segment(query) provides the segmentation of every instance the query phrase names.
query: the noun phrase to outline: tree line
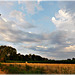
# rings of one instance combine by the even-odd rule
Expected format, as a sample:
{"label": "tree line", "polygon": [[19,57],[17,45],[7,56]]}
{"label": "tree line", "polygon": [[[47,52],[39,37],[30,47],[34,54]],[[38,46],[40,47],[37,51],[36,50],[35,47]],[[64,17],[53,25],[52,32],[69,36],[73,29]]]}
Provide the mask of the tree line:
{"label": "tree line", "polygon": [[20,61],[24,62],[27,61],[33,63],[66,63],[64,64],[69,63],[75,64],[75,58],[64,60],[54,60],[42,57],[38,55],[32,54],[33,55],[30,54],[26,55],[28,54],[24,55],[16,52],[18,51],[16,49],[11,47],[12,46],[0,46],[0,62],[7,62],[8,60],[13,61]]}
{"label": "tree line", "polygon": [[19,53],[17,55],[17,50],[16,49],[9,46],[0,46],[0,61],[14,60],[15,61],[47,61],[49,59],[45,58],[44,58],[38,55],[32,54],[34,55],[28,54],[30,55],[23,55]]}

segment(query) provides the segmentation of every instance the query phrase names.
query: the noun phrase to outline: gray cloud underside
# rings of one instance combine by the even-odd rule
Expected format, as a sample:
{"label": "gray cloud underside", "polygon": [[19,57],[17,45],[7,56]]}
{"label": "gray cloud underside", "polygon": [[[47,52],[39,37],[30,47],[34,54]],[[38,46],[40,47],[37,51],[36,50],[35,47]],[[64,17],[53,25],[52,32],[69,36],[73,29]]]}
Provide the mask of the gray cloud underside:
{"label": "gray cloud underside", "polygon": [[[24,32],[23,31],[18,29],[18,28],[13,27],[12,25],[15,24],[13,21],[5,22],[1,17],[0,20],[0,36],[3,38],[1,40],[10,42],[11,43],[16,43],[17,44],[18,43],[29,42],[30,47],[26,46],[23,47],[25,48],[32,51],[31,54],[33,52],[34,54],[34,51],[37,55],[37,52],[43,56],[46,55],[48,57],[56,57],[57,59],[64,58],[63,56],[61,52],[66,55],[65,59],[66,57],[67,58],[68,55],[67,55],[66,54],[64,51],[65,46],[66,47],[69,47],[70,45],[74,45],[75,41],[73,40],[75,40],[74,36],[75,32],[64,31],[60,30],[62,31],[56,31],[49,34],[36,34],[32,33]],[[72,43],[67,43],[67,41],[71,42]],[[32,43],[35,43],[35,45],[30,44]],[[45,47],[41,47],[42,46],[40,45],[44,46]],[[68,52],[67,54],[71,54]],[[61,58],[60,55],[60,53],[61,54]],[[40,46],[40,47],[36,47],[39,46]],[[23,51],[25,52],[24,49]],[[18,48],[19,50],[19,47]]]}
{"label": "gray cloud underside", "polygon": [[[16,27],[13,27],[13,24],[16,24],[12,21],[6,22],[1,18],[0,19],[0,33],[3,38],[3,40],[13,42],[23,42],[21,41],[25,42],[23,41],[33,42],[37,42],[43,38],[43,36],[36,34],[31,34],[27,32],[24,32],[20,30]],[[37,39],[38,37],[38,41]],[[29,26],[29,28],[30,28],[30,27]],[[36,38],[36,39],[35,40],[35,38]],[[12,39],[12,40],[11,41],[11,39]]]}

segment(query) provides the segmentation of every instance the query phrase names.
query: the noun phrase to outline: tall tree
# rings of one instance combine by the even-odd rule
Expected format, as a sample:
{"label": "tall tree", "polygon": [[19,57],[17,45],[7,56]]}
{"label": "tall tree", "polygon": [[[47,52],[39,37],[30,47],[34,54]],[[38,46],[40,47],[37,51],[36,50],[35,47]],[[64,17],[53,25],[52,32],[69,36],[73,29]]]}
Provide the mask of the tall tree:
{"label": "tall tree", "polygon": [[9,46],[0,46],[0,61],[4,61],[11,56],[17,55],[15,54],[17,53],[16,49]]}

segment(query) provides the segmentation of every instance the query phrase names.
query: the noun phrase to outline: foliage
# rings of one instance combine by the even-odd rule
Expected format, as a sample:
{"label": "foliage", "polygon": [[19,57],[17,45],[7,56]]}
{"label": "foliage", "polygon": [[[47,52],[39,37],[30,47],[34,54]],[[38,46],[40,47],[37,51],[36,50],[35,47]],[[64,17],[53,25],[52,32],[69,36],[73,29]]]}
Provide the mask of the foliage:
{"label": "foliage", "polygon": [[1,67],[1,62],[0,64],[0,69]]}
{"label": "foliage", "polygon": [[17,55],[17,50],[16,49],[9,46],[0,46],[0,62],[7,62],[12,63],[10,62],[17,63],[17,62],[20,63],[18,62],[23,63],[27,61],[29,63],[62,63],[67,64],[65,63],[71,64],[75,64],[75,58],[64,60],[53,60],[41,57],[41,56],[33,54],[34,55],[28,54],[30,55],[23,55],[19,53]]}
{"label": "foliage", "polygon": [[25,61],[17,61],[11,60],[7,60],[6,63],[25,63]]}
{"label": "foliage", "polygon": [[16,49],[9,46],[0,46],[0,61],[3,62],[1,61],[6,62],[9,60],[16,61],[38,61],[42,60],[43,61],[47,61],[48,59],[47,58],[43,58],[40,56],[33,54],[32,56],[31,54],[27,55],[21,55],[19,52],[17,55],[17,50]]}
{"label": "foliage", "polygon": [[15,56],[17,52],[16,53],[16,49],[9,46],[0,46],[0,61],[6,61],[7,58],[8,60],[10,56]]}

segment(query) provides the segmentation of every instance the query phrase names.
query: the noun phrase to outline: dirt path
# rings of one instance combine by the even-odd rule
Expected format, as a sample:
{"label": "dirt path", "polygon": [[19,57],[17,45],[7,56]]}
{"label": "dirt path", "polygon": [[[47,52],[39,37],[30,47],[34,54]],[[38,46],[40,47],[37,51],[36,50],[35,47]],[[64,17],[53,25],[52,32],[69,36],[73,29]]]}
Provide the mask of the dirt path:
{"label": "dirt path", "polygon": [[1,71],[1,68],[0,70],[0,74],[7,74],[5,72]]}

